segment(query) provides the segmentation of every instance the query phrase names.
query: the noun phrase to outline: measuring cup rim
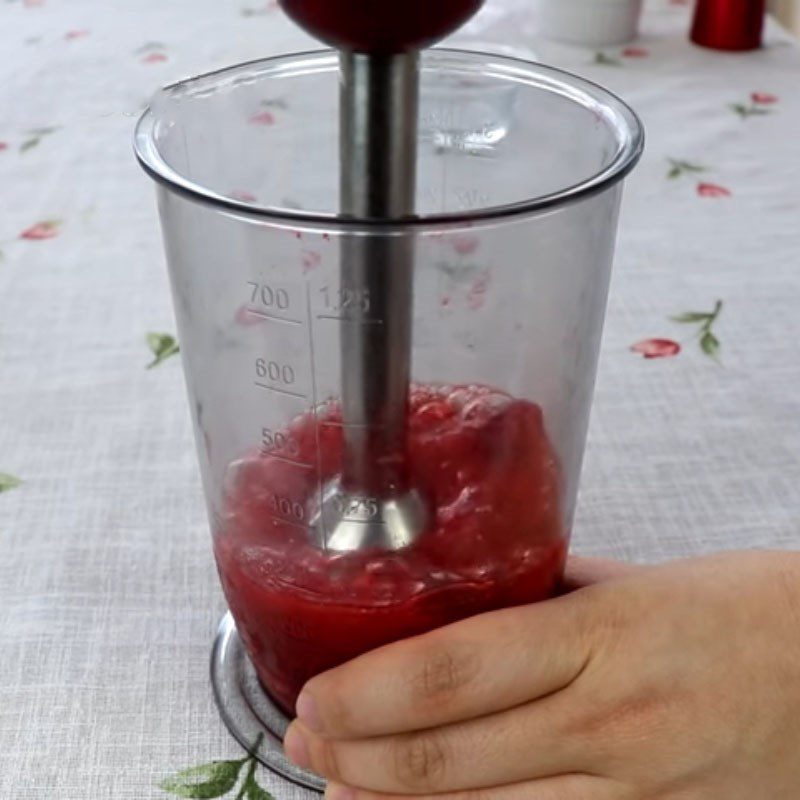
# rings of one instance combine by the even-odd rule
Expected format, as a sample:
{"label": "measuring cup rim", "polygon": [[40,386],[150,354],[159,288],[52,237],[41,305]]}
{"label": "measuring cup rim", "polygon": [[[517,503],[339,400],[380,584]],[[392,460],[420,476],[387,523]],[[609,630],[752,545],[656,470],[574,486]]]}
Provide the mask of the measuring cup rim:
{"label": "measuring cup rim", "polygon": [[[424,60],[450,56],[482,64],[488,72],[524,83],[524,76],[546,79],[545,91],[554,91],[588,108],[592,105],[581,98],[613,112],[615,130],[619,132],[617,153],[604,168],[580,182],[551,193],[514,202],[454,212],[430,213],[390,219],[349,217],[333,213],[272,206],[258,206],[223,195],[186,178],[168,164],[159,151],[155,138],[156,115],[149,104],[137,122],[134,133],[134,149],[137,160],[150,177],[172,191],[193,201],[244,217],[295,227],[299,225],[329,230],[399,232],[412,228],[439,228],[443,226],[464,226],[535,215],[578,202],[605,191],[626,177],[637,164],[643,152],[645,140],[644,124],[634,110],[623,100],[605,87],[565,70],[520,58],[479,51],[437,47],[423,53]],[[248,68],[292,63],[310,59],[335,63],[338,57],[336,51],[325,49],[280,55],[246,62],[186,78],[163,87],[159,94],[206,79],[230,74]]]}

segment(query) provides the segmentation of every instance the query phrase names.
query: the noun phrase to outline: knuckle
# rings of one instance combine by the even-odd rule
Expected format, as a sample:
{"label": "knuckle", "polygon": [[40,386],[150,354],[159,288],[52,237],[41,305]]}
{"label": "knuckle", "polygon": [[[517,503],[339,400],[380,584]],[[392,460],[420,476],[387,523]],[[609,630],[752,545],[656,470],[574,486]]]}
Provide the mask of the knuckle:
{"label": "knuckle", "polygon": [[584,631],[606,645],[617,642],[629,628],[630,620],[630,605],[626,602],[621,602],[606,595],[605,601],[599,609],[595,609],[595,613],[585,620],[588,624]]}
{"label": "knuckle", "polygon": [[605,753],[607,749],[617,751],[621,742],[635,742],[642,744],[656,740],[670,733],[676,720],[686,717],[687,710],[684,704],[684,698],[677,694],[661,691],[654,686],[627,693],[601,703],[581,704],[581,710],[565,717],[565,731],[577,741],[592,742],[597,750]]}
{"label": "knuckle", "polygon": [[393,760],[395,776],[402,789],[414,791],[431,791],[442,785],[447,766],[447,755],[443,740],[436,734],[415,735],[399,739],[393,746]]}
{"label": "knuckle", "polygon": [[316,677],[309,685],[313,696],[318,705],[320,715],[325,731],[334,734],[348,734],[353,731],[357,730],[357,712],[360,704],[347,700],[351,695],[347,679],[336,673]]}
{"label": "knuckle", "polygon": [[333,781],[341,781],[343,777],[341,772],[340,761],[336,743],[330,740],[314,737],[314,741],[315,745],[312,749],[312,764],[314,771]]}
{"label": "knuckle", "polygon": [[478,657],[470,648],[441,645],[423,652],[419,667],[410,677],[412,696],[417,700],[439,703],[448,703],[470,683],[478,671]]}

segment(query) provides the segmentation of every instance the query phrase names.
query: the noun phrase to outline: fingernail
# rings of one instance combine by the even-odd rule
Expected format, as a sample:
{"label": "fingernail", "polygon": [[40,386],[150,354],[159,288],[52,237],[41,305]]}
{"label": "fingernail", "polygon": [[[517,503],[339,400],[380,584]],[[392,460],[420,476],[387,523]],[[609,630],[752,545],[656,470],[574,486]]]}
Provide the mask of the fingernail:
{"label": "fingernail", "polygon": [[302,691],[296,703],[296,713],[298,718],[310,729],[318,733],[322,733],[322,722],[319,716],[316,703],[312,695],[307,691]]}
{"label": "fingernail", "polygon": [[305,738],[296,725],[292,725],[287,732],[284,741],[284,750],[286,755],[290,761],[300,768],[309,768],[311,764],[308,747]]}
{"label": "fingernail", "polygon": [[326,800],[356,800],[356,795],[355,791],[345,786],[338,784],[328,783],[324,796]]}

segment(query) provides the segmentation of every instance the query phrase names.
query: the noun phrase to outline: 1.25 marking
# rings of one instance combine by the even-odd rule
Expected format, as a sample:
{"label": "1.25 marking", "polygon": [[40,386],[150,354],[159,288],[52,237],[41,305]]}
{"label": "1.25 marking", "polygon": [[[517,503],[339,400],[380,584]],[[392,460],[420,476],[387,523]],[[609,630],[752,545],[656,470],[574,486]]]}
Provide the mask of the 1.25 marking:
{"label": "1.25 marking", "polygon": [[332,312],[352,312],[367,313],[371,310],[370,290],[366,288],[357,289],[344,287],[339,289],[332,289],[325,285],[319,290],[322,296],[325,309]]}

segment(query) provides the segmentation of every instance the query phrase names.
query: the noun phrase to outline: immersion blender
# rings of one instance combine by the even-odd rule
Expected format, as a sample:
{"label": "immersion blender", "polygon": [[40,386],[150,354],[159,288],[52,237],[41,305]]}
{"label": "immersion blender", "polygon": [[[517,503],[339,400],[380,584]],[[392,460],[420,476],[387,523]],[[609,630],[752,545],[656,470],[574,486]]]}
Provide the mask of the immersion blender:
{"label": "immersion blender", "polygon": [[[315,541],[323,550],[346,552],[369,548],[397,550],[411,545],[428,523],[427,508],[409,480],[405,454],[410,376],[414,245],[411,235],[347,237],[341,248],[341,288],[361,300],[358,312],[345,318],[342,333],[342,410],[345,434],[342,479],[323,487],[311,530]],[[480,8],[484,0],[408,0],[404,2],[376,2],[372,0],[279,0],[284,10],[311,34],[340,50],[340,204],[341,216],[387,224],[414,216],[415,206],[420,67],[419,51],[456,30]]]}

